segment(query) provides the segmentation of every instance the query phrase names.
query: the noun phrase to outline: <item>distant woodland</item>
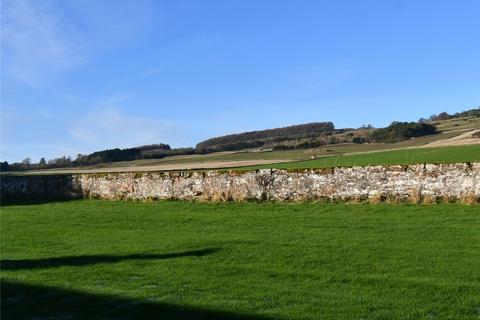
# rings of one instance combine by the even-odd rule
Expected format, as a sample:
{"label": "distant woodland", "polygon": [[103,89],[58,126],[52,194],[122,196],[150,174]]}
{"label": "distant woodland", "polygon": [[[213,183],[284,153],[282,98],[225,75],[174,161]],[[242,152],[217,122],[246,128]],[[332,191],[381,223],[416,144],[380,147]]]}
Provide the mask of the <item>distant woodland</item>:
{"label": "distant woodland", "polygon": [[63,168],[68,167],[81,167],[105,163],[143,159],[160,159],[169,156],[195,154],[195,148],[183,148],[171,149],[169,145],[161,143],[131,148],[121,149],[118,148],[99,151],[86,155],[78,154],[75,159],[65,156],[46,161],[44,157],[37,163],[32,163],[30,158],[26,158],[20,163],[15,163],[9,164],[5,162],[0,163],[1,167],[1,171],[17,171],[37,169]]}
{"label": "distant woodland", "polygon": [[405,122],[395,122],[388,126],[389,127],[374,130],[370,135],[370,139],[372,142],[383,143],[390,143],[397,142],[408,139],[437,133],[437,129],[435,125],[427,123]]}
{"label": "distant woodland", "polygon": [[196,146],[196,153],[209,153],[221,151],[230,151],[261,147],[267,144],[277,143],[289,140],[295,140],[314,137],[328,133],[332,134],[335,130],[333,122],[321,122],[319,123],[313,123],[291,126],[280,128],[234,134],[213,138],[207,140],[199,143]]}
{"label": "distant woodland", "polygon": [[38,163],[33,163],[29,157],[20,162],[10,164],[5,161],[0,163],[0,171],[17,171],[37,169],[72,167],[81,167],[105,163],[143,159],[158,159],[178,155],[204,154],[222,151],[234,151],[259,148],[277,150],[303,149],[342,143],[391,143],[437,133],[436,122],[451,119],[469,117],[480,117],[480,107],[469,110],[452,114],[445,112],[419,119],[418,122],[394,122],[387,127],[375,129],[370,125],[365,125],[357,129],[347,128],[337,130],[332,122],[316,122],[279,128],[233,134],[212,138],[198,143],[195,148],[172,148],[167,144],[161,143],[123,149],[116,148],[99,151],[86,155],[78,154],[75,159],[66,156],[48,160],[41,158]]}

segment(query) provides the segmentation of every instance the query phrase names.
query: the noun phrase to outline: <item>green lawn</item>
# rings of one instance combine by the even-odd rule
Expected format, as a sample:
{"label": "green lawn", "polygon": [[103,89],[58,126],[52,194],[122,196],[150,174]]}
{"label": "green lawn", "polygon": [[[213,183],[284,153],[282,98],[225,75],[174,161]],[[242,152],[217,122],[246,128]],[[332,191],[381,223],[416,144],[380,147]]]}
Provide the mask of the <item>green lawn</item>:
{"label": "green lawn", "polygon": [[174,202],[137,203],[83,200],[45,204],[1,206],[2,319],[119,319],[149,318],[168,319],[478,319],[480,315],[480,207],[450,204],[428,206],[349,204],[278,204],[230,203],[218,204]]}
{"label": "green lawn", "polygon": [[300,161],[287,163],[283,163],[245,167],[252,169],[271,168],[294,169],[321,168],[327,167],[346,166],[384,165],[393,164],[437,163],[471,162],[480,161],[480,145],[468,145],[466,146],[444,147],[407,149],[385,151],[366,153],[325,157],[314,160]]}

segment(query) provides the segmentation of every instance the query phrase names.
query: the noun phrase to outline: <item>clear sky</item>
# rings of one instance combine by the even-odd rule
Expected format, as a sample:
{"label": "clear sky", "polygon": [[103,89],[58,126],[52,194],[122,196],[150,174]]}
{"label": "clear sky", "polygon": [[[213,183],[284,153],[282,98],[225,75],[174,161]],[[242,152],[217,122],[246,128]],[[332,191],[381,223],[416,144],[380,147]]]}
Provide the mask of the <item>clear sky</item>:
{"label": "clear sky", "polygon": [[333,121],[337,127],[357,127],[368,123],[382,127],[395,120],[412,121],[443,111],[455,112],[480,105],[480,0],[314,0],[172,0],[168,1],[154,0],[2,0],[1,137],[1,160],[19,161],[28,156],[36,163],[40,157],[50,158],[112,148],[163,142],[175,147],[192,146],[203,139],[224,134],[318,121]]}

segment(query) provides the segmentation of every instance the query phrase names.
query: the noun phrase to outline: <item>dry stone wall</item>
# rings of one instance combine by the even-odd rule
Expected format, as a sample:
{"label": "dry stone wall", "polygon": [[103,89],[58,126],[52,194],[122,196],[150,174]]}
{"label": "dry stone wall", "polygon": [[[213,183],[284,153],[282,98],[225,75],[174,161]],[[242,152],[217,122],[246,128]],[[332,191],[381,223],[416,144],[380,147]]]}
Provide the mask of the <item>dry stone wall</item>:
{"label": "dry stone wall", "polygon": [[231,171],[204,171],[92,174],[55,175],[41,176],[4,176],[1,180],[2,199],[16,199],[83,198],[148,200],[167,199],[213,201],[368,201],[412,202],[456,201],[476,203],[480,201],[480,163],[459,163],[455,164],[423,164],[403,166],[383,166],[345,167],[291,172],[284,170],[267,169],[243,172]]}

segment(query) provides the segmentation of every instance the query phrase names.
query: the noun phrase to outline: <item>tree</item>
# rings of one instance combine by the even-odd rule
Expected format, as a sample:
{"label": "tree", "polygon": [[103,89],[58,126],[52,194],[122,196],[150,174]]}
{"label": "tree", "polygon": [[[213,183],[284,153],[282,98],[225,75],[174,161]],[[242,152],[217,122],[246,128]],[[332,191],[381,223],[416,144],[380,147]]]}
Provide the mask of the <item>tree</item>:
{"label": "tree", "polygon": [[361,137],[357,136],[355,136],[352,140],[353,143],[360,144],[365,142],[365,139]]}
{"label": "tree", "polygon": [[31,167],[31,158],[28,157],[23,160],[22,161],[21,166],[22,170],[29,170]]}
{"label": "tree", "polygon": [[39,167],[41,168],[45,168],[47,165],[46,159],[43,157],[42,157],[39,162]]}
{"label": "tree", "polygon": [[436,120],[446,120],[451,118],[451,117],[447,112],[443,112],[439,114],[438,115]]}
{"label": "tree", "polygon": [[3,161],[5,162],[1,162],[0,165],[0,171],[2,172],[9,171],[9,165],[7,161]]}
{"label": "tree", "polygon": [[406,122],[392,122],[392,124],[385,128],[375,130],[370,134],[370,138],[375,142],[389,142],[387,143],[402,141],[411,138],[427,135],[438,133],[434,125],[426,123]]}
{"label": "tree", "polygon": [[370,124],[364,124],[358,129],[373,129],[374,127]]}

